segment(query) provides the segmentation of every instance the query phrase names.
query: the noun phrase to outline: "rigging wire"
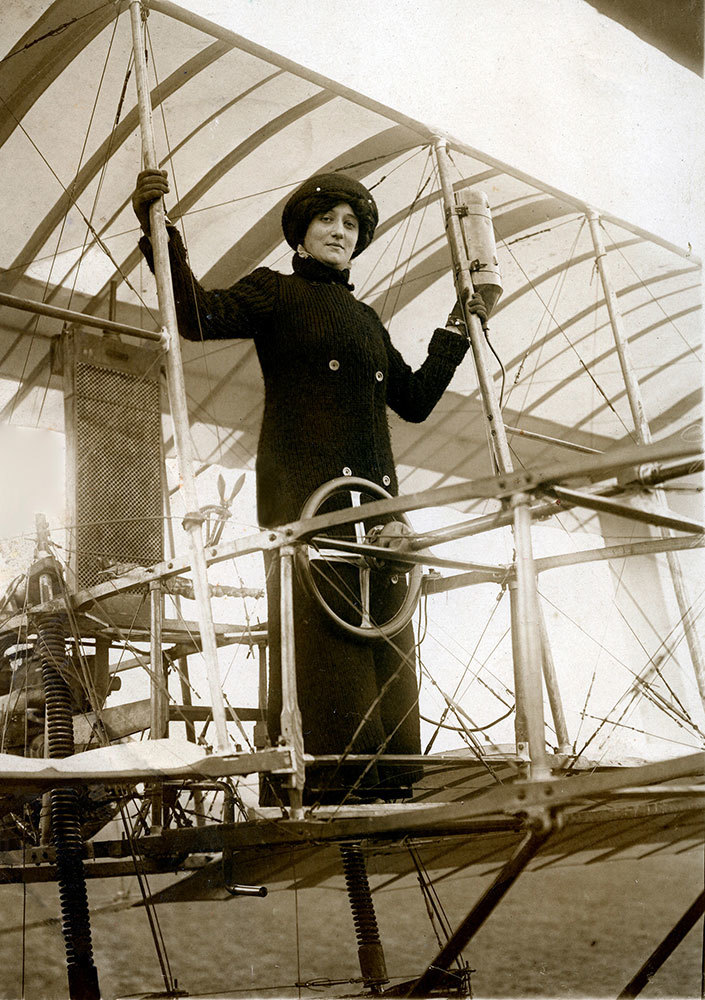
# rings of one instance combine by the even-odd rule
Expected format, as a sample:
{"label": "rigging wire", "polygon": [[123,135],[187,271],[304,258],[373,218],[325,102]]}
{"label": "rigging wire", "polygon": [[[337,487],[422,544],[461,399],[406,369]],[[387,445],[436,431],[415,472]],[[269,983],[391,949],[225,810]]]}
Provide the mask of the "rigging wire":
{"label": "rigging wire", "polygon": [[[416,869],[418,881],[431,926],[436,938],[439,951],[448,940],[450,935],[447,924],[447,919],[442,907],[436,905],[436,901],[430,891],[431,883],[426,871],[422,866],[421,860],[414,845],[410,843],[406,847]],[[440,925],[440,931],[437,923]]]}
{"label": "rigging wire", "polygon": [[[536,287],[520,264],[516,255],[509,247],[507,242],[498,231],[493,221],[493,228],[496,235],[516,265],[521,271],[530,288],[536,293],[543,307],[543,313],[539,318],[534,332],[520,364],[509,392],[509,398],[519,383],[522,370],[533,348],[544,321],[548,318],[556,327],[561,328],[555,314],[567,283],[569,270],[575,263],[577,246],[586,220],[582,218],[569,251],[567,263],[556,276],[556,280],[546,302],[542,297]],[[540,344],[532,373],[525,388],[523,404],[518,407],[519,414],[523,414],[525,405],[532,388],[540,367],[541,355],[548,342],[548,330]]]}
{"label": "rigging wire", "polygon": [[[74,193],[75,181],[81,169],[96,110],[101,93],[112,49],[119,18],[115,17],[113,24],[113,30],[96,91],[94,100],[78,162],[73,174],[74,178],[70,188],[70,197],[73,198]],[[117,119],[117,114],[110,135],[108,149],[102,165],[101,172],[91,208],[89,218],[91,225],[93,220],[102,189],[103,181],[109,160]],[[71,309],[83,257],[88,239],[88,229],[85,230],[82,249],[75,271],[67,307]],[[132,55],[130,60],[118,106],[121,107],[130,73]],[[63,217],[60,235],[57,243],[59,247],[69,212],[69,207]]]}
{"label": "rigging wire", "polygon": [[141,895],[166,990],[168,994],[174,995],[175,986],[165,942],[155,904],[152,900],[146,873],[142,869],[142,862],[135,845],[132,823],[126,809],[121,803],[120,810],[126,838],[128,842]]}
{"label": "rigging wire", "polygon": [[[573,741],[574,746],[578,745],[582,730],[583,722],[597,677],[598,666],[601,653],[605,648],[600,642],[593,665],[592,675],[586,692],[582,711],[579,716],[578,728]],[[612,604],[613,608],[617,606],[617,595],[622,583],[623,577],[627,564],[627,560],[625,557],[616,576]],[[637,528],[636,521],[630,525],[629,542],[633,541]],[[609,625],[607,616],[603,620],[602,635],[603,640],[608,630]]]}
{"label": "rigging wire", "polygon": [[[61,188],[64,193],[90,230],[96,243],[107,257],[127,286],[138,298],[142,302],[142,297],[113,256],[109,248],[100,234],[92,226],[78,202],[72,197],[69,191],[59,176],[25,128],[21,121],[17,118],[5,100],[0,94],[0,102],[14,120],[29,142]],[[144,303],[146,309],[152,319],[157,323],[156,318],[149,307]]]}
{"label": "rigging wire", "polygon": [[67,198],[76,210],[93,235],[95,242],[106,255],[127,286],[137,297],[149,314],[154,323],[158,326],[158,321],[152,312],[143,300],[138,290],[134,287],[129,278],[124,272],[100,234],[94,228],[76,200],[72,196],[46,157],[1,95],[0,101],[39,156],[59,185]]}
{"label": "rigging wire", "polygon": [[[683,714],[686,720],[695,728],[697,728],[695,723],[691,718],[681,700],[662,672],[660,663],[655,656],[651,657],[654,670],[666,688],[671,697]],[[629,622],[621,608],[616,604],[616,610],[622,619],[634,638],[641,647],[644,653],[649,656],[648,649],[633,627]],[[664,639],[663,644],[666,654],[665,658],[673,658],[673,652],[667,645]],[[691,612],[695,602],[693,603],[680,618],[679,623],[684,623],[687,616]],[[684,635],[687,630],[684,626]]]}
{"label": "rigging wire", "polygon": [[[619,696],[613,707],[603,719],[601,725],[597,727],[587,739],[580,750],[575,752],[572,759],[577,761],[601,730],[603,725],[612,721],[607,718],[616,708],[619,703],[632,692],[632,698],[627,708],[629,708],[640,691],[648,697],[650,696],[650,685],[644,681],[640,674],[632,670],[622,661],[617,658],[614,654],[610,653],[613,659],[627,670],[633,677],[635,681],[640,681],[639,685],[633,684]],[[551,601],[542,593],[541,596],[556,610],[570,621],[580,631],[593,641],[595,641],[588,632]],[[668,716],[681,728],[685,728],[679,719]],[[664,706],[655,701],[655,706],[664,712]],[[649,661],[646,666],[645,671],[651,669],[652,665]],[[667,639],[678,626],[677,624],[668,634]],[[698,729],[694,727],[698,735],[702,735]],[[624,712],[619,721],[624,717]]]}
{"label": "rigging wire", "polygon": [[[399,236],[399,244],[395,261],[389,275],[389,282],[379,312],[381,317],[386,314],[387,304],[394,285],[394,279],[401,257],[405,241],[411,227],[414,210],[423,192],[432,180],[433,172],[431,171],[424,181],[424,175],[431,161],[432,151],[429,146],[427,157],[422,166],[415,195],[405,211],[404,216],[397,229]],[[415,234],[411,249],[408,253],[404,273],[396,287],[396,295],[387,324],[393,319],[410,265],[416,243],[419,237],[427,207],[427,202],[423,208],[422,213],[417,225]]]}
{"label": "rigging wire", "polygon": [[[346,759],[352,751],[356,740],[374,711],[380,703],[390,685],[395,681],[405,667],[411,669],[409,661],[410,652],[406,653],[390,638],[382,633],[377,624],[372,621],[372,628],[378,630],[381,638],[396,652],[399,658],[399,665],[386,681],[364,715],[340,758],[334,771],[325,787],[329,787],[333,779]],[[331,572],[338,579],[339,585],[329,576],[327,581],[340,597],[354,610],[359,611],[359,600],[333,564],[330,568]],[[377,762],[395,733],[418,703],[418,693],[416,700],[392,732],[374,754],[353,787],[348,792],[346,798],[355,791],[368,772]],[[449,695],[444,692],[422,660],[418,660],[422,675],[426,676],[447,704],[451,704],[460,724],[464,726],[463,717],[470,717]],[[464,727],[464,733],[469,745],[478,759],[495,781],[501,784],[502,780],[492,768],[482,753],[481,746],[471,731]]]}
{"label": "rigging wire", "polygon": [[[409,223],[413,211],[422,191],[428,182],[422,186],[423,175],[431,157],[430,148],[425,161],[421,167],[420,178],[418,184],[421,189],[405,209],[387,245],[367,275],[360,289],[360,297],[364,298],[368,291],[374,287],[373,276],[387,256],[391,254],[394,243],[399,239],[403,240],[403,222]],[[415,148],[412,154],[392,168],[378,181],[370,189],[376,188],[383,181],[388,181],[396,171],[401,169],[409,164],[428,147],[420,146]],[[389,276],[384,302],[395,286],[394,277],[399,258],[400,250]],[[401,280],[408,285],[412,282],[405,277]],[[439,274],[446,269],[439,269]],[[385,310],[383,305],[380,314]]]}
{"label": "rigging wire", "polygon": [[644,728],[629,725],[625,723],[610,719],[606,720],[600,716],[585,713],[585,717],[600,722],[606,722],[612,726],[627,729],[636,733],[647,737],[676,745],[687,747],[691,749],[699,745],[692,741],[688,742],[681,740],[677,740],[659,733],[652,732]]}
{"label": "rigging wire", "polygon": [[[544,299],[536,284],[529,276],[503,236],[497,230],[493,222],[493,226],[500,241],[512,258],[516,265],[520,270],[529,286],[533,291],[543,306],[545,311],[550,317],[556,328],[561,334],[571,350],[575,355],[580,365],[593,383],[609,408],[615,415],[629,437],[634,441],[634,436],[617,411],[615,407],[570,339],[565,329],[555,316],[549,305]],[[583,216],[576,242],[584,226],[585,220]],[[567,278],[567,266],[563,272],[563,276]]]}
{"label": "rigging wire", "polygon": [[[452,698],[457,698],[461,687],[464,682],[473,660],[486,633],[489,628],[498,609],[506,589],[502,587],[499,595],[469,657],[463,673],[459,679],[452,694]],[[437,725],[439,727],[432,733],[423,753],[428,754],[432,747],[438,734],[439,728],[445,728],[444,724],[449,711],[449,706],[446,706]]]}
{"label": "rigging wire", "polygon": [[[105,76],[113,45],[118,23],[117,14],[113,21],[113,28],[98,84],[83,142],[76,167],[73,173],[74,179],[69,190],[72,200],[74,194],[75,180],[79,173],[82,165]],[[47,396],[51,379],[51,369],[45,384],[35,426],[39,426]],[[53,272],[57,259],[57,254],[55,251],[44,286],[42,301],[45,301]],[[60,248],[70,209],[67,205],[67,209],[62,219],[56,243],[56,251]],[[68,308],[71,308],[72,301],[80,267],[80,258],[79,265],[76,269],[73,285],[69,294]],[[28,357],[34,342],[40,318],[37,313],[34,322],[34,327],[28,350]],[[13,399],[13,408],[10,415],[11,422],[17,395]],[[95,202],[91,214],[91,221],[95,208]],[[84,250],[86,240],[87,232],[84,238]],[[24,381],[24,370],[21,381]]]}
{"label": "rigging wire", "polygon": [[[688,349],[699,362],[700,360],[698,349],[691,346],[682,332],[675,323],[673,319],[664,309],[659,298],[654,295],[648,283],[645,281],[617,243],[615,239],[610,233],[602,219],[599,222],[601,227],[609,238],[611,245],[611,249],[616,249],[622,258],[633,273],[641,286],[647,293],[653,302],[659,309],[664,317],[674,329]],[[696,266],[692,270],[699,270]]]}
{"label": "rigging wire", "polygon": [[[163,99],[159,104],[160,112],[168,155],[168,159],[171,163],[175,194],[178,202],[180,199],[175,165],[172,152],[164,107]],[[204,365],[208,390],[207,395],[212,397],[213,391],[213,381],[204,344],[203,330],[201,324],[200,310],[196,307],[196,314],[201,340],[201,359]],[[157,89],[161,88],[160,84],[148,21],[145,21],[144,27],[146,40],[149,48],[151,66]],[[222,431],[219,422],[215,421],[214,424],[216,435],[218,451],[222,451],[221,435]],[[181,220],[181,229],[185,248],[188,255],[188,244],[186,234],[186,229],[182,216]],[[195,278],[191,272],[191,282],[192,290],[195,300]]]}

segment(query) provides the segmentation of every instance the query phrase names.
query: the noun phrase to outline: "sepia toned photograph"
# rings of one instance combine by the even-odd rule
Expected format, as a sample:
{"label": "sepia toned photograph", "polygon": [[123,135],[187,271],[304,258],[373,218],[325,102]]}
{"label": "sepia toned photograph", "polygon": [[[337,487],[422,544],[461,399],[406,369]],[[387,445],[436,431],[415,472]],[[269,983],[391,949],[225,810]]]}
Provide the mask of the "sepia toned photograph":
{"label": "sepia toned photograph", "polygon": [[0,500],[0,1000],[200,1000],[392,998],[705,1000],[705,588],[702,411],[702,257],[705,241],[704,0],[4,0],[0,17],[0,454],[5,465]]}

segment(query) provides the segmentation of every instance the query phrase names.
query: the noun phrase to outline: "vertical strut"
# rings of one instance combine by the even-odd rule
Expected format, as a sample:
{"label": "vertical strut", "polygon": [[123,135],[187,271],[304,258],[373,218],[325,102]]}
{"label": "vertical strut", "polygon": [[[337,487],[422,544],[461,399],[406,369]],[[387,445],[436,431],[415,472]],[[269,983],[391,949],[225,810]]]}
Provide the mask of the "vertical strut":
{"label": "vertical strut", "polygon": [[295,767],[290,779],[290,801],[293,818],[298,819],[302,817],[302,796],[305,777],[302,720],[297,697],[293,595],[294,551],[292,546],[286,545],[280,549],[280,617],[281,639],[281,674],[282,694],[281,733],[283,738],[293,749]]}
{"label": "vertical strut", "polygon": [[[517,751],[521,753],[526,740],[531,762],[531,776],[544,778],[550,776],[545,749],[542,676],[541,667],[543,657],[538,608],[537,584],[531,549],[531,517],[528,497],[515,498],[513,519],[516,549],[516,585],[512,591],[512,638],[517,709],[516,720]],[[513,472],[513,466],[503,418],[494,384],[489,372],[488,348],[479,318],[465,309],[465,317],[481,396],[490,451],[499,473]],[[459,301],[464,303],[474,290],[471,265],[464,243],[458,211],[447,164],[447,141],[439,137],[435,145],[436,156],[443,197],[448,241],[454,266],[454,278]]]}
{"label": "vertical strut", "polygon": [[[465,319],[470,339],[483,406],[490,449],[499,472],[503,473],[514,471],[503,419],[493,381],[489,373],[488,351],[480,320],[477,316],[466,312]],[[470,262],[465,251],[456,204],[447,164],[447,143],[445,139],[438,139],[435,144],[436,157],[443,196],[447,236],[454,265],[454,278],[459,301],[463,303],[474,291]]]}
{"label": "vertical strut", "polygon": [[[164,325],[166,368],[181,486],[187,511],[183,524],[188,536],[194,589],[197,604],[200,635],[208,679],[218,750],[227,750],[229,743],[224,701],[222,691],[202,532],[202,524],[192,464],[192,451],[185,385],[169,260],[168,242],[163,201],[161,197],[150,206],[151,241],[154,253],[155,274],[160,312]],[[140,0],[129,0],[144,168],[158,169],[159,165],[155,147]]]}
{"label": "vertical strut", "polygon": [[[616,350],[620,365],[638,443],[643,445],[651,443],[652,436],[645,412],[640,387],[635,374],[628,340],[625,334],[621,315],[613,288],[604,245],[600,230],[599,215],[591,208],[587,214],[598,268],[603,288]],[[667,551],[666,557],[689,651],[701,699],[705,707],[705,660],[695,624],[692,607],[680,561],[676,551]],[[662,509],[668,507],[663,493],[659,489],[655,494],[657,506]],[[664,527],[661,531],[662,537],[670,537],[672,532]]]}
{"label": "vertical strut", "polygon": [[530,499],[527,494],[517,494],[511,499],[514,510],[514,522],[516,593],[516,644],[517,656],[515,667],[517,678],[521,678],[521,690],[524,700],[523,709],[529,753],[531,778],[542,780],[552,777],[546,754],[543,702],[542,667],[543,653],[539,617],[539,610],[536,574],[532,549]]}

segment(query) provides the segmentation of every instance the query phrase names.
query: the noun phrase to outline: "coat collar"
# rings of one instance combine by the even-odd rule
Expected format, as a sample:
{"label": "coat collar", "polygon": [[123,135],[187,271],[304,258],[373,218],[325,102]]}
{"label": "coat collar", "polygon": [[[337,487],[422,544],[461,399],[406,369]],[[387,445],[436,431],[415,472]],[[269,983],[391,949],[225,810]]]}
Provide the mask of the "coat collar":
{"label": "coat collar", "polygon": [[293,256],[292,265],[295,273],[308,281],[333,284],[338,283],[352,291],[355,286],[349,282],[350,269],[341,270],[331,267],[311,257],[301,257],[298,253]]}

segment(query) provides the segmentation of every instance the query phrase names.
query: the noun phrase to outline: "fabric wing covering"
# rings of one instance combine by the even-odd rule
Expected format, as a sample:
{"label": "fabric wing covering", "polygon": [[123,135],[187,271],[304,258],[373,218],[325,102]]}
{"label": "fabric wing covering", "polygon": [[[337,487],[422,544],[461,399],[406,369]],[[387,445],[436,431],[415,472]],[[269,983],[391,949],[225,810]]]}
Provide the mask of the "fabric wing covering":
{"label": "fabric wing covering", "polygon": [[[377,310],[410,364],[420,363],[433,327],[444,322],[454,296],[431,129],[162,1],[149,4],[148,51],[158,150],[172,181],[168,212],[185,236],[193,269],[207,287],[225,287],[260,264],[290,270],[290,252],[280,233],[281,208],[296,184],[317,171],[344,170],[373,189],[382,217],[376,239],[352,271],[357,294]],[[7,206],[0,260],[0,291],[108,317],[111,280],[116,279],[114,318],[153,330],[159,328],[154,282],[136,247],[137,231],[129,200],[141,156],[128,15],[125,6],[88,0],[58,0],[48,8],[35,1],[11,6],[3,17],[5,57],[0,66],[0,163]],[[633,440],[633,427],[582,202],[554,191],[450,137],[454,187],[483,190],[491,203],[504,291],[490,323],[491,342],[506,371],[502,401],[507,425],[601,451]],[[657,439],[679,434],[697,420],[700,396],[699,323],[699,264],[685,252],[610,216],[602,216],[602,234],[652,432]],[[217,345],[186,344],[184,356],[198,461],[231,467],[252,468],[262,403],[261,381],[252,342],[235,340]],[[491,473],[476,378],[468,359],[430,419],[417,427],[391,418],[402,493]],[[62,322],[2,307],[0,404],[3,422],[59,428],[63,421],[59,377],[50,371],[50,348]],[[570,451],[509,432],[517,466],[570,458]]]}

